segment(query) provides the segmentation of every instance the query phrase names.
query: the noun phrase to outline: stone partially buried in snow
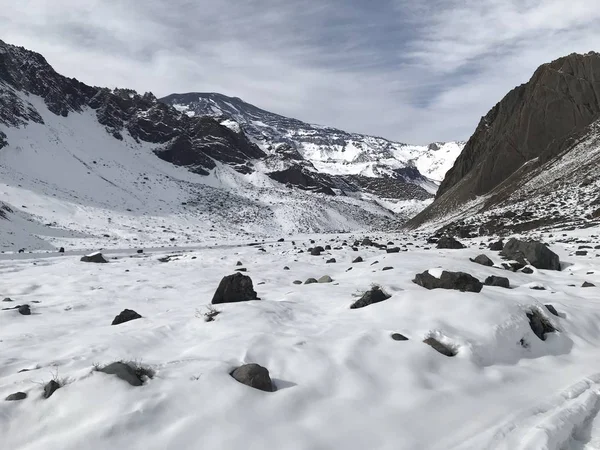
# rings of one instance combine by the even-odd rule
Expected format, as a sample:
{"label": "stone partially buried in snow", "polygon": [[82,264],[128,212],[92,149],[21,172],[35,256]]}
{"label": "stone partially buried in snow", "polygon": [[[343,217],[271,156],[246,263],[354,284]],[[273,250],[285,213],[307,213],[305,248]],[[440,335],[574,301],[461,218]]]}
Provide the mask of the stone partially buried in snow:
{"label": "stone partially buried in snow", "polygon": [[557,331],[550,321],[541,313],[537,310],[533,310],[526,314],[529,320],[530,326],[535,335],[543,341],[547,340],[546,339],[546,334]]}
{"label": "stone partially buried in snow", "polygon": [[318,279],[318,283],[331,283],[333,281],[331,277],[327,275],[324,275]]}
{"label": "stone partially buried in snow", "polygon": [[445,356],[450,357],[456,356],[457,353],[455,349],[443,343],[432,337],[430,337],[422,341],[426,344],[430,346],[435,350]]}
{"label": "stone partially buried in snow", "polygon": [[111,375],[114,375],[123,380],[127,382],[133,386],[141,386],[143,383],[137,374],[134,368],[128,364],[121,362],[114,362],[105,367],[97,370],[100,372]]}
{"label": "stone partially buried in snow", "polygon": [[509,279],[505,277],[495,276],[490,276],[488,277],[487,277],[484,283],[486,286],[490,286],[506,288],[510,288],[510,283]]}
{"label": "stone partially buried in snow", "polygon": [[559,257],[541,242],[535,241],[523,241],[512,237],[505,245],[501,253],[501,255],[511,259],[518,260],[522,258],[526,258],[532,266],[538,269],[556,270],[559,271],[561,270]]}
{"label": "stone partially buried in snow", "polygon": [[91,254],[83,256],[80,260],[81,262],[98,263],[107,263],[108,261],[103,257],[102,253],[98,252],[96,252]]}
{"label": "stone partially buried in snow", "polygon": [[493,262],[490,258],[483,254],[482,254],[480,255],[479,255],[475,258],[470,259],[470,261],[481,265],[490,267],[493,266]]}
{"label": "stone partially buried in snow", "polygon": [[266,368],[256,364],[246,364],[234,370],[231,375],[235,380],[250,387],[267,392],[273,392],[274,388],[269,372]]}
{"label": "stone partially buried in snow", "polygon": [[142,318],[142,316],[133,310],[128,309],[124,309],[120,314],[115,317],[111,325],[116,325],[124,323],[133,320],[137,319]]}
{"label": "stone partially buried in snow", "polygon": [[370,290],[365,292],[360,299],[353,303],[350,307],[352,309],[357,309],[361,308],[377,303],[381,302],[390,298],[391,296],[387,294],[378,286],[373,286]]}
{"label": "stone partially buried in snow", "polygon": [[53,379],[44,386],[44,391],[43,396],[46,400],[47,399],[53,395],[53,393],[61,387],[59,383]]}
{"label": "stone partially buried in snow", "polygon": [[23,392],[17,392],[7,396],[5,399],[7,401],[18,401],[23,400],[27,398],[27,394]]}
{"label": "stone partially buried in snow", "polygon": [[453,272],[443,271],[439,279],[438,278],[430,274],[428,270],[420,274],[417,274],[413,282],[429,290],[436,289],[447,289],[478,293],[482,290],[483,285],[478,279],[467,273],[461,272]]}
{"label": "stone partially buried in snow", "polygon": [[446,236],[439,239],[436,246],[437,249],[461,249],[465,248],[465,246],[457,240],[455,238],[448,236]]}
{"label": "stone partially buried in snow", "polygon": [[257,294],[253,288],[253,283],[250,277],[238,272],[232,275],[227,276],[222,279],[214,295],[211,303],[214,304],[240,302],[254,300],[258,300]]}

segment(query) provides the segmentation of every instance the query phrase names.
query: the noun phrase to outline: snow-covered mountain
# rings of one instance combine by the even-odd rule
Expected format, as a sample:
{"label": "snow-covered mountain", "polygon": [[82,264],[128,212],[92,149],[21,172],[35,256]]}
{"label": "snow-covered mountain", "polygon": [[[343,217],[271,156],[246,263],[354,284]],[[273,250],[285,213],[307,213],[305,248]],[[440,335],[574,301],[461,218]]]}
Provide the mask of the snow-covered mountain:
{"label": "snow-covered mountain", "polygon": [[[308,123],[269,112],[248,103],[236,97],[230,97],[216,93],[187,93],[183,94],[172,94],[159,100],[190,116],[211,116],[217,118],[221,124],[228,126],[235,130],[241,129],[267,153],[273,153],[283,146],[288,146],[298,152],[301,157],[311,162],[319,172],[334,175],[357,175],[369,177],[393,177],[410,169],[415,168],[424,176],[434,181],[441,181],[456,159],[464,146],[464,142],[434,143],[427,146],[410,145],[378,137],[346,132],[338,129]],[[433,193],[437,188],[435,183],[422,182]]]}

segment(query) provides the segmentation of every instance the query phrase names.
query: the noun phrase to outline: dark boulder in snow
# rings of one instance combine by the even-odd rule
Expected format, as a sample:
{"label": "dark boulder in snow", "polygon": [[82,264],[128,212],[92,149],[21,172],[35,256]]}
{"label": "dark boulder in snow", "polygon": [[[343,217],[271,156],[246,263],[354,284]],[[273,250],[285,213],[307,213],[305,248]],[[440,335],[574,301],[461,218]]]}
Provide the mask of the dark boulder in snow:
{"label": "dark boulder in snow", "polygon": [[133,386],[140,386],[144,383],[141,378],[138,374],[135,368],[128,364],[123,362],[114,362],[103,368],[98,369],[98,371],[110,375],[114,375],[123,380],[127,382]]}
{"label": "dark boulder in snow", "polygon": [[390,253],[390,254],[394,253],[398,253],[400,252],[400,248],[398,247],[392,247],[394,248],[390,248],[386,249],[386,253]]}
{"label": "dark boulder in snow", "polygon": [[133,310],[128,309],[124,309],[120,314],[115,317],[111,325],[116,325],[124,323],[133,320],[137,319],[142,318],[142,316]]}
{"label": "dark boulder in snow", "polygon": [[324,251],[323,247],[319,247],[321,246],[313,248],[310,250],[310,254],[313,256],[320,256],[323,251]]}
{"label": "dark boulder in snow", "polygon": [[530,326],[535,335],[543,341],[547,340],[546,339],[546,334],[557,331],[556,329],[544,315],[537,310],[532,310],[531,312],[526,314],[529,321]]}
{"label": "dark boulder in snow", "polygon": [[436,248],[441,249],[461,249],[465,248],[465,246],[457,240],[454,238],[450,236],[445,236],[441,238],[437,241],[437,243]]}
{"label": "dark boulder in snow", "polygon": [[399,333],[393,333],[391,336],[392,339],[396,341],[405,341],[409,340],[407,337]]}
{"label": "dark boulder in snow", "polygon": [[467,273],[461,272],[453,272],[443,271],[439,279],[430,274],[428,270],[420,274],[417,274],[413,282],[427,289],[447,289],[479,293],[483,286],[481,282],[478,279]]}
{"label": "dark boulder in snow", "polygon": [[242,274],[238,272],[232,275],[224,277],[221,281],[214,295],[211,303],[214,304],[238,302],[254,300],[258,300],[257,294],[253,288],[253,283],[250,277]]}
{"label": "dark boulder in snow", "polygon": [[47,399],[54,394],[53,393],[61,387],[59,383],[53,379],[44,386],[44,391],[43,396],[46,400]]}
{"label": "dark boulder in snow", "polygon": [[525,274],[530,274],[534,273],[533,269],[530,269],[532,268],[525,266],[527,267],[525,267],[520,271]]}
{"label": "dark boulder in snow", "polygon": [[59,253],[64,253],[65,251],[64,247],[60,247],[59,249]]}
{"label": "dark boulder in snow", "polygon": [[81,257],[80,261],[84,262],[95,263],[107,263],[108,261],[103,257],[102,253],[98,252]]}
{"label": "dark boulder in snow", "polygon": [[502,250],[504,246],[504,241],[502,240],[500,240],[489,244],[488,248],[492,251],[502,251]]}
{"label": "dark boulder in snow", "polygon": [[333,263],[336,263],[336,259],[334,258],[332,258],[326,261],[327,264]]}
{"label": "dark boulder in snow", "polygon": [[27,398],[27,394],[23,392],[17,392],[7,396],[5,399],[7,401],[18,401],[23,400]]}
{"label": "dark boulder in snow", "polygon": [[430,337],[422,341],[426,344],[430,346],[435,350],[443,355],[449,357],[454,357],[457,353],[455,349],[443,343],[432,337]]}
{"label": "dark boulder in snow", "polygon": [[360,257],[355,258],[352,262],[353,263],[358,263],[363,262],[363,258],[359,256]]}
{"label": "dark boulder in snow", "polygon": [[558,317],[559,315],[557,311],[553,305],[549,304],[546,304],[544,305],[551,314]]}
{"label": "dark boulder in snow", "polygon": [[479,255],[475,258],[471,258],[470,261],[481,265],[490,267],[493,266],[493,262],[490,258],[483,254],[482,254],[480,255]]}
{"label": "dark boulder in snow", "polygon": [[234,370],[231,375],[235,380],[250,387],[267,392],[273,392],[275,389],[269,374],[268,369],[257,364],[246,364]]}
{"label": "dark boulder in snow", "polygon": [[18,308],[18,312],[22,315],[31,315],[31,313],[30,306],[26,304],[27,305],[20,305]]}
{"label": "dark boulder in snow", "polygon": [[582,285],[583,288],[591,287],[595,287],[596,286],[592,283],[585,281]]}
{"label": "dark boulder in snow", "polygon": [[356,309],[361,308],[389,299],[391,296],[387,294],[378,286],[373,286],[370,290],[365,292],[360,299],[353,303],[350,307],[352,309]]}
{"label": "dark boulder in snow", "polygon": [[318,283],[318,281],[314,278],[308,278],[304,283],[305,285]]}
{"label": "dark boulder in snow", "polygon": [[333,281],[331,277],[327,275],[324,275],[318,279],[318,283],[331,283]]}
{"label": "dark boulder in snow", "polygon": [[501,253],[505,257],[518,261],[524,258],[533,266],[538,269],[561,270],[559,257],[541,242],[535,241],[524,241],[512,238],[505,245]]}
{"label": "dark boulder in snow", "polygon": [[506,288],[510,288],[510,283],[509,279],[505,277],[495,276],[488,276],[484,282],[485,286],[492,286]]}

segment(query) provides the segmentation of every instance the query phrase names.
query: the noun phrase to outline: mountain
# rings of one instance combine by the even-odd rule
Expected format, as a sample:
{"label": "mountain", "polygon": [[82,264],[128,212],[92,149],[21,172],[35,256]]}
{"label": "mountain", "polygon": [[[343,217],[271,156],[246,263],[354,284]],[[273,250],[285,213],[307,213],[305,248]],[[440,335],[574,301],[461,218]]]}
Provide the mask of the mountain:
{"label": "mountain", "polygon": [[[281,148],[291,149],[310,162],[319,172],[334,175],[356,175],[368,177],[393,177],[403,174],[409,179],[418,175],[411,169],[416,168],[423,176],[434,181],[441,181],[464,146],[464,142],[433,143],[427,146],[419,146],[390,141],[384,138],[347,132],[334,128],[311,124],[295,119],[289,118],[263,110],[238,98],[215,93],[172,94],[159,100],[190,116],[211,116],[219,119],[222,124],[230,126],[234,129],[241,129],[268,154],[275,153]],[[438,189],[435,185],[422,179],[424,187],[433,193]]]}
{"label": "mountain", "polygon": [[[333,173],[321,170],[291,142],[267,142],[230,119],[211,115],[193,114],[160,101],[151,93],[139,94],[131,90],[94,87],[58,74],[41,55],[0,41],[0,182],[2,221],[6,221],[0,233],[0,248],[13,250],[17,247],[51,248],[68,237],[79,246],[100,246],[135,245],[140,238],[148,245],[170,245],[228,239],[233,235],[269,236],[305,232],[328,232],[372,229],[395,228],[431,200],[436,184],[426,177],[409,161],[392,160],[388,166],[378,162],[375,153],[369,163],[378,173]],[[419,156],[426,159],[438,150],[433,149]]]}
{"label": "mountain", "polygon": [[555,226],[591,226],[598,223],[600,199],[600,172],[596,169],[600,163],[599,135],[600,121],[600,54],[592,52],[584,55],[572,54],[539,67],[528,82],[512,90],[482,118],[477,128],[441,184],[433,203],[409,222],[408,226],[413,228],[427,224],[469,234],[518,231]]}

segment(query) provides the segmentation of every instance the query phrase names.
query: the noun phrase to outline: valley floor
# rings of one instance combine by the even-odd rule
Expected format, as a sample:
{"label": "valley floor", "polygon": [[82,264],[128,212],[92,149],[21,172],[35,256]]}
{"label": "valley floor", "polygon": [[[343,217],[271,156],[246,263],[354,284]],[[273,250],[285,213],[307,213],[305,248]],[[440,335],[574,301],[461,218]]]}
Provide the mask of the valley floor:
{"label": "valley floor", "polygon": [[[499,254],[481,248],[480,239],[472,240],[464,250],[438,250],[413,235],[370,235],[383,245],[390,241],[406,250],[392,255],[371,246],[341,246],[344,238],[351,244],[356,236],[340,235],[302,236],[282,242],[267,241],[261,247],[222,241],[219,247],[150,251],[140,254],[122,251],[106,254],[109,264],[84,264],[76,253],[57,255],[6,255],[0,262],[0,299],[10,297],[14,302],[0,302],[2,309],[29,303],[32,314],[24,317],[15,310],[0,310],[0,450],[25,450],[137,448],[144,449],[478,449],[600,449],[600,287],[581,288],[584,281],[600,286],[600,250],[589,250],[587,256],[574,256],[578,245],[598,245],[593,229],[560,237],[567,242],[544,236],[564,263],[562,272],[536,270],[530,275],[472,263],[468,259],[485,252],[498,266]],[[485,286],[480,293],[425,289],[411,282],[416,274],[434,268],[468,272],[482,281],[491,274],[510,278],[512,289]],[[241,260],[261,300],[215,306],[220,313],[213,322],[205,322],[204,314],[222,277],[233,273]],[[138,388],[93,369],[119,360],[134,361],[153,370],[155,375]],[[267,393],[239,384],[228,374],[243,363],[257,363],[267,367],[278,391]],[[525,313],[538,309],[558,330],[543,342],[533,334]],[[355,310],[348,307],[375,283],[392,296],[386,301]],[[445,357],[422,342],[429,335],[458,349],[456,357]],[[136,310],[143,318],[111,327],[112,319],[125,308]],[[66,383],[49,398],[42,399],[43,385],[54,378]],[[320,256],[309,255],[310,237],[319,245],[334,247]],[[292,283],[329,274],[334,282],[305,285]],[[20,390],[29,396],[23,401],[3,401],[5,397]],[[403,333],[408,341],[393,341],[391,333]],[[554,305],[560,317],[549,314],[545,304]],[[166,255],[177,255],[168,262],[158,261]],[[365,262],[351,263],[359,255]]]}

